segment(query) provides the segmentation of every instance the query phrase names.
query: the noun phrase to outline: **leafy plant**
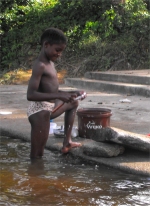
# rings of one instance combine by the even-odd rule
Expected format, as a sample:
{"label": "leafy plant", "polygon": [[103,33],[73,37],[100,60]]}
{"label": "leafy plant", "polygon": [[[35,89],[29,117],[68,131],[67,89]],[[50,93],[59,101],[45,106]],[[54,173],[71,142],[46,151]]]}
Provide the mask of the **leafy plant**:
{"label": "leafy plant", "polygon": [[[124,4],[114,3],[114,0],[90,0],[87,4],[87,0],[23,0],[2,0],[1,3],[2,12],[1,17],[1,28],[0,33],[2,41],[2,55],[1,62],[3,70],[17,69],[19,67],[30,68],[33,60],[36,58],[40,49],[39,40],[40,36],[45,29],[52,26],[57,27],[63,30],[68,38],[68,45],[63,58],[62,59],[63,65],[65,60],[73,64],[75,63],[71,60],[81,58],[80,62],[83,67],[88,68],[85,59],[88,55],[88,60],[92,62],[90,69],[111,69],[113,64],[117,61],[115,56],[119,55],[120,59],[124,59],[125,64],[130,63],[133,68],[145,67],[149,67],[149,29],[149,21],[150,13],[148,9],[148,5],[146,0],[126,0]],[[120,55],[120,51],[124,56]]]}

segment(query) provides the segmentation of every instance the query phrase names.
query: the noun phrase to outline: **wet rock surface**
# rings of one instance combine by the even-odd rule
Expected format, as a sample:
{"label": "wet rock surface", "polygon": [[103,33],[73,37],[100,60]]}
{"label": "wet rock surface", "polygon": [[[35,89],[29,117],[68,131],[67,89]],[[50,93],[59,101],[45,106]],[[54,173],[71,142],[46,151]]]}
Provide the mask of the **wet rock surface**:
{"label": "wet rock surface", "polygon": [[[80,102],[80,107],[91,108],[97,107],[99,101],[104,103],[98,106],[111,109],[113,114],[111,117],[110,126],[103,134],[95,135],[92,131],[91,140],[94,134],[95,139],[93,137],[94,144],[87,144],[88,139],[82,138],[73,138],[73,141],[77,141],[82,143],[82,147],[76,148],[70,150],[69,155],[71,154],[78,158],[84,159],[85,161],[94,162],[97,164],[101,164],[121,170],[128,173],[150,176],[150,162],[149,137],[143,134],[150,134],[150,115],[149,98],[132,96],[128,97],[132,100],[131,103],[120,103],[119,100],[124,98],[124,95],[113,94],[109,94],[97,92],[92,91],[92,92],[87,91],[88,95],[86,99]],[[26,93],[27,87],[24,85],[8,85],[0,87],[1,91],[0,95],[1,103],[1,111],[7,111],[13,113],[9,115],[0,115],[0,132],[2,136],[8,136],[14,138],[18,138],[30,142],[30,134],[31,130],[30,125],[27,118],[26,112],[28,104],[26,97]],[[117,156],[113,156],[109,158],[104,156],[93,156],[85,154],[87,149],[92,150],[92,145],[96,147],[100,143],[107,143],[111,145],[114,143],[120,146],[125,147],[125,151]],[[50,135],[47,142],[46,147],[47,149],[60,151],[62,147],[63,138],[57,138],[53,135]],[[58,126],[64,125],[64,116],[62,115],[55,120]],[[62,90],[71,89],[64,86],[62,86]],[[76,117],[74,125],[78,125],[77,117]],[[101,155],[104,148],[100,148],[103,150],[99,151],[99,155]],[[92,102],[88,101],[92,98]],[[137,149],[132,149],[136,147],[135,144]]]}
{"label": "wet rock surface", "polygon": [[124,150],[125,150],[124,147],[116,144],[112,144],[106,143],[98,142],[91,140],[85,140],[82,145],[82,147],[83,153],[89,156],[98,157],[108,157],[119,156],[117,155],[123,154]]}
{"label": "wet rock surface", "polygon": [[93,130],[90,134],[91,139],[96,141],[99,142],[105,142],[105,141],[109,142],[113,142],[131,148],[141,151],[146,152],[150,152],[150,138],[149,136],[133,133],[116,128],[112,127],[107,127],[97,130]]}

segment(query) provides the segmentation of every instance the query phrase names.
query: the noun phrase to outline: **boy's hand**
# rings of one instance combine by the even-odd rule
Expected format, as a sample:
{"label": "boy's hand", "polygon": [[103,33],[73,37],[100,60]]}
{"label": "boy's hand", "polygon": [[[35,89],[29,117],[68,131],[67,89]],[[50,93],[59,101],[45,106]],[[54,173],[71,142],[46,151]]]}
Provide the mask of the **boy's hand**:
{"label": "boy's hand", "polygon": [[63,92],[59,94],[59,99],[63,101],[63,102],[70,103],[68,102],[73,102],[74,100],[77,96],[77,94],[75,93],[65,92]]}
{"label": "boy's hand", "polygon": [[[59,95],[59,99],[62,100],[62,101],[67,103],[75,101],[77,97],[77,100],[81,100],[85,99],[87,95],[85,91],[72,91],[70,92],[60,92]],[[80,97],[82,98],[79,98]]]}
{"label": "boy's hand", "polygon": [[81,100],[85,99],[87,96],[86,92],[84,91],[79,91],[80,95],[78,96],[81,96]]}
{"label": "boy's hand", "polygon": [[76,96],[75,100],[81,100],[85,99],[87,95],[85,91],[76,91],[77,97]]}

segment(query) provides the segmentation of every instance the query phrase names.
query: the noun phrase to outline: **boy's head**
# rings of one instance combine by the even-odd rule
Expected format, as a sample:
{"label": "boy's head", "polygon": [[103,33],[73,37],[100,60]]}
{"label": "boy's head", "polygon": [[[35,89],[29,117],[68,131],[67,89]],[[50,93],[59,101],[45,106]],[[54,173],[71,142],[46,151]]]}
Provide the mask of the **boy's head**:
{"label": "boy's head", "polygon": [[56,28],[49,28],[45,30],[42,35],[40,41],[40,43],[42,46],[45,41],[49,43],[50,45],[57,44],[65,44],[66,46],[67,40],[63,32],[60,30]]}

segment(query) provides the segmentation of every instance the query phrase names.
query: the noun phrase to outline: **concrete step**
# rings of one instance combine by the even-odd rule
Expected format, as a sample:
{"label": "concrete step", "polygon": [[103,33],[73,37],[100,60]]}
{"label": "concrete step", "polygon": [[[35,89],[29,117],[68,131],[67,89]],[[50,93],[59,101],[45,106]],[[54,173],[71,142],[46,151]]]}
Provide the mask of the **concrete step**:
{"label": "concrete step", "polygon": [[140,84],[135,84],[118,82],[108,81],[99,80],[84,78],[67,78],[65,79],[65,83],[67,86],[71,86],[86,90],[87,89],[104,92],[118,93],[122,94],[131,95],[138,95],[148,97],[150,97],[150,85]]}
{"label": "concrete step", "polygon": [[108,81],[119,82],[126,83],[139,84],[146,85],[150,85],[150,69],[148,70],[134,70],[122,71],[100,72],[86,72],[84,76],[85,78],[99,80]]}

